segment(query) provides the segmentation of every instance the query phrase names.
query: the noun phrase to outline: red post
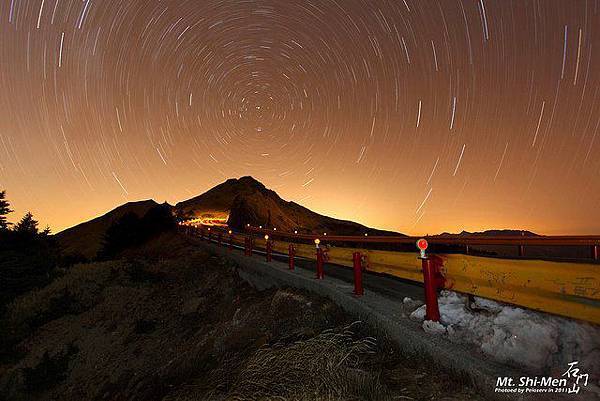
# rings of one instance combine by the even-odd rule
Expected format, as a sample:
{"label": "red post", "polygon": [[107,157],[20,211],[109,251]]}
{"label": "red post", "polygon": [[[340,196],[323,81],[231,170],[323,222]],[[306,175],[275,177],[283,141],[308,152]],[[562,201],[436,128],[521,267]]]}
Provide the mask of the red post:
{"label": "red post", "polygon": [[364,292],[362,284],[362,256],[360,252],[354,252],[353,255],[354,280],[354,294],[357,296],[363,296]]}
{"label": "red post", "polygon": [[289,244],[288,250],[289,260],[289,270],[292,270],[292,272],[295,268],[295,263],[294,259],[295,255],[295,248],[293,244]]}
{"label": "red post", "polygon": [[321,248],[317,248],[316,259],[317,257],[317,273],[316,278],[319,279],[323,279],[324,277],[324,267],[323,269],[324,259],[323,252]]}
{"label": "red post", "polygon": [[440,318],[437,296],[437,291],[439,283],[439,270],[437,265],[432,258],[426,257],[422,259],[422,267],[424,278],[424,285],[426,305],[426,315],[424,319],[438,322]]}
{"label": "red post", "polygon": [[272,244],[271,240],[267,240],[266,243],[266,260],[267,262],[271,262],[272,260]]}
{"label": "red post", "polygon": [[599,245],[593,245],[592,248],[592,258],[595,260],[599,260],[600,258],[600,249]]}

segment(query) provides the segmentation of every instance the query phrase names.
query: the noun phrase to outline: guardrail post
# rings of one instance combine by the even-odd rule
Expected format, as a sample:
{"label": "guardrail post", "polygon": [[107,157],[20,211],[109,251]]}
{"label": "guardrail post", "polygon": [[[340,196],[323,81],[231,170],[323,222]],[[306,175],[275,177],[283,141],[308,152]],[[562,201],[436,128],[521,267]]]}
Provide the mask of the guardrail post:
{"label": "guardrail post", "polygon": [[442,264],[440,258],[436,256],[431,257],[426,254],[426,251],[429,245],[426,239],[421,238],[417,242],[417,247],[420,251],[420,255],[419,257],[422,261],[422,268],[424,280],[424,286],[426,305],[426,311],[425,320],[429,320],[438,322],[440,318],[439,305],[438,307],[437,292],[438,288],[443,288],[444,284],[444,278],[441,273],[441,268]]}
{"label": "guardrail post", "polygon": [[438,322],[440,318],[440,315],[437,297],[436,269],[432,259],[427,257],[422,259],[422,266],[424,278],[424,284],[426,304],[426,311],[425,320],[429,320]]}
{"label": "guardrail post", "polygon": [[524,257],[525,255],[525,246],[523,245],[519,245],[518,250],[518,256],[520,257]]}
{"label": "guardrail post", "polygon": [[267,239],[266,242],[266,260],[267,262],[271,262],[272,260],[272,241],[269,239]]}
{"label": "guardrail post", "polygon": [[363,296],[364,292],[362,284],[362,256],[360,252],[354,252],[353,255],[354,280],[354,294],[357,296]]}
{"label": "guardrail post", "polygon": [[295,248],[293,244],[289,244],[288,249],[288,253],[289,259],[288,257],[289,266],[289,270],[292,270],[292,272],[295,268],[295,259],[294,261],[295,254]]}
{"label": "guardrail post", "polygon": [[592,248],[592,256],[593,260],[599,260],[600,258],[600,246],[598,245],[593,245]]}
{"label": "guardrail post", "polygon": [[321,248],[317,248],[316,259],[317,257],[317,273],[316,278],[319,279],[323,279],[324,277],[324,270],[323,266],[324,262],[323,250]]}

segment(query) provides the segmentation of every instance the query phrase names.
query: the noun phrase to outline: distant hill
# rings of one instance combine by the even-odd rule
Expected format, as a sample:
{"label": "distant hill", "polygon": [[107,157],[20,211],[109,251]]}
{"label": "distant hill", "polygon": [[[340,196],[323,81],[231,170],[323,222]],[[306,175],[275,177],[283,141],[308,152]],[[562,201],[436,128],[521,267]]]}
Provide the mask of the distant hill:
{"label": "distant hill", "polygon": [[103,215],[60,232],[55,235],[65,254],[81,254],[87,258],[91,258],[95,257],[102,244],[104,235],[111,224],[127,213],[131,212],[141,217],[151,208],[159,204],[152,200],[142,200],[144,201],[130,202],[122,205]]}
{"label": "distant hill", "polygon": [[354,222],[336,219],[316,213],[294,202],[284,200],[275,192],[267,188],[257,180],[249,176],[238,179],[230,179],[199,196],[179,203],[175,207],[178,215],[184,218],[195,219],[223,219],[230,227],[241,229],[247,224],[255,226],[274,227],[281,231],[318,232],[326,232],[339,235],[362,235],[366,232],[370,235],[403,235],[398,233],[370,228]]}
{"label": "distant hill", "polygon": [[530,231],[524,230],[503,229],[499,230],[487,230],[480,232],[473,232],[463,231],[460,233],[449,233],[445,232],[435,236],[444,236],[449,237],[456,236],[454,237],[473,236],[489,237],[506,236],[526,236],[528,237],[539,236],[539,235]]}
{"label": "distant hill", "polygon": [[[241,229],[248,223],[254,226],[275,227],[282,231],[317,232],[327,232],[332,234],[347,235],[403,235],[393,232],[373,229],[354,222],[336,219],[319,214],[295,203],[286,201],[279,197],[277,193],[266,188],[263,184],[251,177],[247,176],[239,179],[230,179],[218,185],[201,195],[179,203],[173,207],[173,212],[180,217],[186,219],[203,219],[223,222],[234,228]],[[159,204],[153,200],[126,203],[103,215],[60,232],[55,235],[65,254],[79,254],[89,258],[95,257],[102,244],[107,229],[117,220],[128,212],[132,212],[141,217],[151,208]]]}

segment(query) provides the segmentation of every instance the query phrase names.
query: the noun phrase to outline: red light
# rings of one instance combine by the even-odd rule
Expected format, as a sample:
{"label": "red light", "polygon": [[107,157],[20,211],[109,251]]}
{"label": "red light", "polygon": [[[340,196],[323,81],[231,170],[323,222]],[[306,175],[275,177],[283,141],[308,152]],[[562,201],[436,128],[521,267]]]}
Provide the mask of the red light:
{"label": "red light", "polygon": [[428,244],[427,240],[423,239],[419,239],[417,242],[417,247],[421,250],[423,251],[427,249],[428,245]]}

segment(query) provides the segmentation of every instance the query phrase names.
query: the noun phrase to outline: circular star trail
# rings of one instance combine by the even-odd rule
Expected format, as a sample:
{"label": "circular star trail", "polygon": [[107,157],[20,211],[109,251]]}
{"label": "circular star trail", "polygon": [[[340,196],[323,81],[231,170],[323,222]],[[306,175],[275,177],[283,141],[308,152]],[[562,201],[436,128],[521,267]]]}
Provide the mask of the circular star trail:
{"label": "circular star trail", "polygon": [[496,228],[528,229],[543,233],[598,233],[600,226],[600,5],[598,1],[332,0],[312,1],[247,0],[223,1],[3,0],[0,4],[0,188],[6,189],[17,213],[30,210],[57,230],[98,214],[126,201],[149,198],[173,203],[198,194],[228,178],[250,174],[284,196],[319,212],[411,234]]}

